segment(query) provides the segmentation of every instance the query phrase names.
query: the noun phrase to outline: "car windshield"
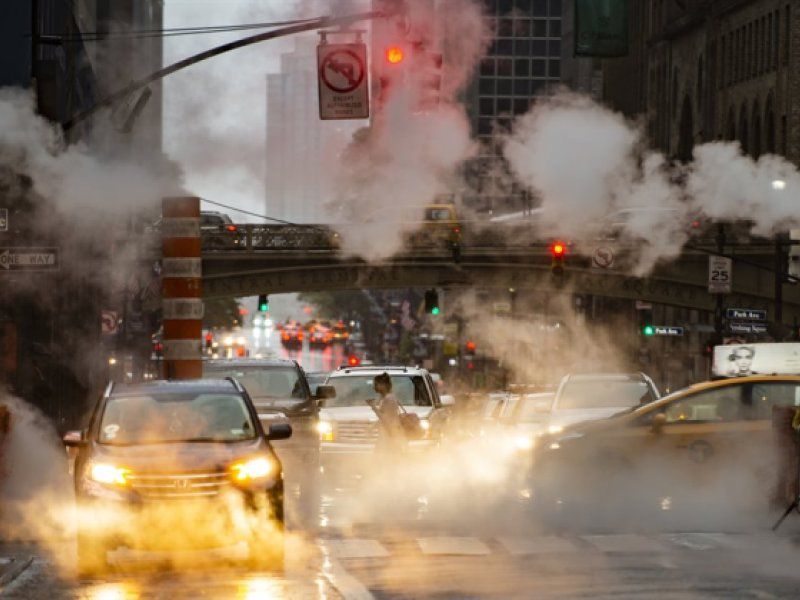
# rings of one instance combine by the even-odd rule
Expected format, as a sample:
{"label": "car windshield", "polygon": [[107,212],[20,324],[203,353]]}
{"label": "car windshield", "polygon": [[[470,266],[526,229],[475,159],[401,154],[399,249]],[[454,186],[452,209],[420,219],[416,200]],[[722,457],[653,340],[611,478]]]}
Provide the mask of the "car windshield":
{"label": "car windshield", "polygon": [[[329,379],[328,384],[333,386],[336,390],[336,397],[325,400],[325,407],[345,407],[366,405],[366,400],[373,400],[378,397],[373,386],[373,375],[353,376],[333,377]],[[431,406],[431,399],[426,389],[422,376],[398,375],[391,375],[392,393],[400,405],[409,406]]]}
{"label": "car windshield", "polygon": [[548,418],[547,411],[549,411],[553,397],[551,394],[546,396],[531,396],[522,398],[516,405],[514,413],[514,417],[515,421],[523,423],[533,423],[540,422]]}
{"label": "car windshield", "polygon": [[99,431],[99,442],[112,445],[130,445],[187,442],[231,442],[254,439],[256,432],[243,398],[235,394],[215,393],[170,394],[121,396],[109,398],[105,407]]}
{"label": "car windshield", "polygon": [[297,369],[292,367],[230,367],[228,368],[213,368],[208,370],[209,374],[215,379],[230,377],[237,379],[245,388],[254,400],[267,398],[300,402],[307,400],[308,396]]}
{"label": "car windshield", "polygon": [[587,379],[585,380],[572,380],[567,382],[560,391],[556,406],[556,410],[575,409],[630,408],[649,402],[655,399],[649,386],[645,381],[629,379]]}

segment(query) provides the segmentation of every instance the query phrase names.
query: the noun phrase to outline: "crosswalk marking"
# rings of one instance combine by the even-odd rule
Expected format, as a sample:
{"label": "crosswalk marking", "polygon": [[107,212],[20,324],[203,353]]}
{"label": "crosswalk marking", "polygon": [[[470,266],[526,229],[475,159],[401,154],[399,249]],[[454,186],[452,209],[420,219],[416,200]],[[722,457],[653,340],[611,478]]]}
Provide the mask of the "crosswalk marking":
{"label": "crosswalk marking", "polygon": [[479,539],[474,537],[430,537],[428,538],[420,538],[416,540],[422,552],[429,555],[471,555],[476,556],[483,555],[487,555],[491,553],[489,547]]}
{"label": "crosswalk marking", "polygon": [[320,542],[329,554],[337,558],[344,559],[369,558],[380,558],[389,556],[389,552],[379,541],[371,539],[341,539],[333,540],[327,539]]}
{"label": "crosswalk marking", "polygon": [[566,537],[552,536],[538,536],[528,538],[502,537],[498,539],[501,545],[513,556],[520,556],[542,554],[559,554],[576,552],[581,549],[574,541]]}
{"label": "crosswalk marking", "polygon": [[615,534],[611,535],[585,535],[580,538],[603,552],[614,553],[636,553],[661,552],[665,550],[665,546],[656,540],[637,534]]}
{"label": "crosswalk marking", "polygon": [[711,534],[686,532],[688,533],[664,534],[660,537],[673,545],[683,548],[693,550],[707,550],[719,548],[722,544],[720,538]]}

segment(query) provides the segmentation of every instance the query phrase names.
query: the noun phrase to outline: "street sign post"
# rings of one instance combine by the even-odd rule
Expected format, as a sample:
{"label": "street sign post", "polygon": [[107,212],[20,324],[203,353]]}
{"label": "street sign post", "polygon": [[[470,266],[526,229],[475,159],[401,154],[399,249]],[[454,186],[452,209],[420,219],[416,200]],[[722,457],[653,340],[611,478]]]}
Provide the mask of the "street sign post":
{"label": "street sign post", "polygon": [[4,248],[0,248],[0,273],[14,271],[51,271],[59,269],[59,249],[55,247],[8,247]]}
{"label": "street sign post", "polygon": [[8,208],[0,208],[0,232],[7,232],[9,227],[8,214]]}
{"label": "street sign post", "polygon": [[322,43],[317,47],[318,61],[318,83],[320,120],[346,119],[363,119],[369,117],[369,103],[366,44],[360,43],[335,44]]}
{"label": "street sign post", "polygon": [[710,255],[709,260],[708,289],[709,293],[724,294],[730,294],[732,285],[732,260],[726,257]]}

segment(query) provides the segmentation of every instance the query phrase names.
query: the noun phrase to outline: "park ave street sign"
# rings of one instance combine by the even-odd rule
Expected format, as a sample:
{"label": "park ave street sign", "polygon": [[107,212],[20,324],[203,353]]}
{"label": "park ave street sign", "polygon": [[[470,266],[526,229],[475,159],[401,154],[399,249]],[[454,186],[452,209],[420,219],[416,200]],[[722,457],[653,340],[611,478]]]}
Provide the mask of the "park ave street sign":
{"label": "park ave street sign", "polygon": [[0,273],[8,271],[46,271],[57,270],[59,266],[58,255],[58,248],[52,247],[17,247],[13,248],[0,248]]}
{"label": "park ave street sign", "polygon": [[759,321],[765,321],[767,317],[767,313],[765,310],[753,309],[730,308],[726,310],[726,315],[729,319],[736,320]]}

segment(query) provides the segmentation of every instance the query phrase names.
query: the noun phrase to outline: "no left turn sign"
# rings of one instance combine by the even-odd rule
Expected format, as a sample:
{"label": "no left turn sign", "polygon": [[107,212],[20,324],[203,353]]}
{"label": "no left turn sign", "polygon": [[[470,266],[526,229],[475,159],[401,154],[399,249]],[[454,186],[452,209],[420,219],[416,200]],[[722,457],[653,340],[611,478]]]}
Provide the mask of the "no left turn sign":
{"label": "no left turn sign", "polygon": [[614,263],[614,254],[612,248],[600,247],[595,250],[593,257],[593,262],[595,266],[605,269],[609,269],[613,267]]}
{"label": "no left turn sign", "polygon": [[335,119],[361,119],[369,116],[366,46],[362,43],[344,44],[325,44],[318,45],[318,66],[320,118],[324,120]]}

